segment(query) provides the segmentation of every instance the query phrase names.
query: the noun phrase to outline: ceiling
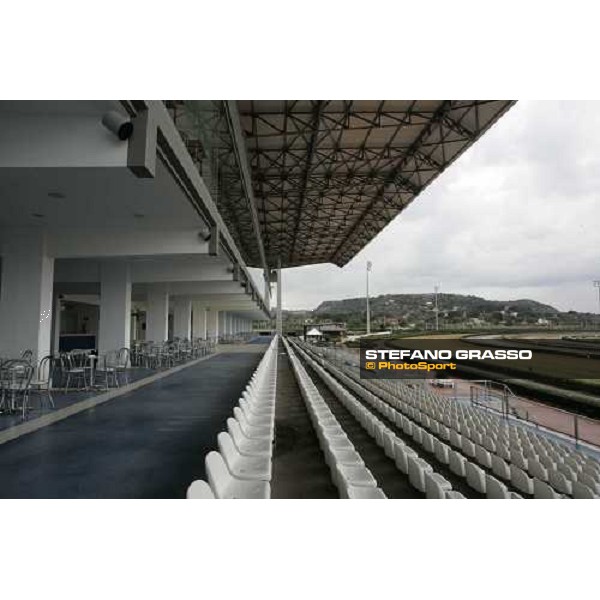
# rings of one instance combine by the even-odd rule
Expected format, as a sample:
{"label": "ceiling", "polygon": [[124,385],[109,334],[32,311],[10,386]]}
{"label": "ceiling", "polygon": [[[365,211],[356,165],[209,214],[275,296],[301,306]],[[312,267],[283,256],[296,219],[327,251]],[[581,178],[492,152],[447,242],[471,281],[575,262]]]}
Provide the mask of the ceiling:
{"label": "ceiling", "polygon": [[[515,102],[495,100],[370,100],[352,101],[332,100],[306,101],[238,101],[241,124],[245,135],[251,171],[253,189],[268,266],[291,267],[319,263],[346,264],[464,151],[472,145]],[[245,258],[249,266],[261,266],[256,250],[247,251]],[[232,206],[233,222],[237,218]]]}
{"label": "ceiling", "polygon": [[157,163],[157,173],[154,179],[137,178],[126,168],[49,167],[45,168],[0,168],[0,227],[5,227],[41,225],[48,228],[64,228],[75,227],[80,229],[111,228],[138,229],[186,229],[199,226],[202,222],[160,160]]}

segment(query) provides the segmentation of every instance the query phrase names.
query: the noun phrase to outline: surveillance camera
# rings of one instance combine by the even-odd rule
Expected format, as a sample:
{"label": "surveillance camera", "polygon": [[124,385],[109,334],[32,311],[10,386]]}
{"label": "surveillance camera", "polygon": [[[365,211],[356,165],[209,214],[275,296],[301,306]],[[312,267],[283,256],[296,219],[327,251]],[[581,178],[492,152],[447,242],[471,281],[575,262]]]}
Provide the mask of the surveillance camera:
{"label": "surveillance camera", "polygon": [[127,140],[133,134],[133,125],[130,120],[119,113],[115,111],[110,111],[103,115],[102,119],[102,123],[106,128],[117,136],[122,141]]}

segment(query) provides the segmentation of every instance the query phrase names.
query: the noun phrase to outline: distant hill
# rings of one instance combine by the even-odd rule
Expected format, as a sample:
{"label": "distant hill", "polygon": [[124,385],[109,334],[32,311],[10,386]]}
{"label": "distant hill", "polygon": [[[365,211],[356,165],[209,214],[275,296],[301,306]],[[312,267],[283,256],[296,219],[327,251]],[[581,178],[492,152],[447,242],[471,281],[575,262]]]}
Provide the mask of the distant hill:
{"label": "distant hill", "polygon": [[[530,299],[508,300],[488,300],[477,296],[440,293],[438,297],[439,318],[445,326],[479,326],[503,324],[508,325],[554,324],[559,325],[577,325],[584,321],[596,320],[594,315],[573,312],[563,313],[551,306]],[[423,327],[435,320],[434,296],[431,292],[427,294],[388,294],[370,298],[372,325],[378,328],[389,327]],[[289,322],[299,323],[333,321],[346,321],[349,327],[364,327],[366,308],[366,299],[362,297],[349,299],[324,301],[315,310],[291,311],[284,311],[284,319]]]}
{"label": "distant hill", "polygon": [[[465,317],[476,317],[483,313],[501,312],[527,314],[541,316],[557,315],[559,311],[553,307],[530,299],[523,299],[506,301],[494,300],[487,300],[478,296],[453,294],[438,294],[438,305],[440,312],[455,312],[466,313]],[[431,294],[391,294],[378,296],[370,299],[370,308],[372,316],[382,316],[398,318],[414,313],[418,314],[431,312],[435,297]],[[312,313],[317,316],[349,314],[366,310],[366,298],[350,299],[327,301],[321,303]]]}

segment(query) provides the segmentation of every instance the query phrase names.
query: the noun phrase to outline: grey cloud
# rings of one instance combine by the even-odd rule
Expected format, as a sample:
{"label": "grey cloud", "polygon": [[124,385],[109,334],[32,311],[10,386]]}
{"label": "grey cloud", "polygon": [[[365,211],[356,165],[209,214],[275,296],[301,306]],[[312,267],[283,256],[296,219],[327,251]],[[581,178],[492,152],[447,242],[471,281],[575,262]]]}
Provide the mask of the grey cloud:
{"label": "grey cloud", "polygon": [[520,102],[375,239],[344,269],[323,265],[288,270],[284,274],[284,305],[289,308],[313,308],[322,300],[364,295],[364,267],[367,260],[373,260],[372,287],[374,294],[431,291],[436,281],[441,281],[444,292],[477,293],[490,298],[505,299],[529,297],[555,305],[561,309],[597,311],[597,301],[591,281],[600,277],[600,197],[600,102],[535,102]]}

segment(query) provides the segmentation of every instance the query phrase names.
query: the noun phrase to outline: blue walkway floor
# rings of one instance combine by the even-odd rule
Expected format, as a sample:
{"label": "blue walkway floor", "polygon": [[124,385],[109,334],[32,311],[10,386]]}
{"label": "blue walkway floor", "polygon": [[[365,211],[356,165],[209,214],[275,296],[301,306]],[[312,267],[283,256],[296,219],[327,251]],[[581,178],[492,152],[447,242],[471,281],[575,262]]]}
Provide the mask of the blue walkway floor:
{"label": "blue walkway floor", "polygon": [[[51,407],[45,393],[36,393],[31,395],[30,402],[31,409],[28,411],[26,420],[32,420],[45,415],[50,414],[56,409],[60,409],[77,403],[83,400],[103,393],[108,390],[102,389],[99,385],[98,389],[77,391],[71,390],[66,394],[59,390],[53,390],[52,397],[54,404],[54,408]],[[24,422],[21,412],[17,410],[15,413],[10,413],[2,412],[0,415],[0,430],[8,429]],[[128,375],[128,380],[131,383],[150,376],[160,371],[160,369],[152,369],[141,367],[134,367],[129,370]]]}
{"label": "blue walkway floor", "polygon": [[205,454],[216,447],[216,436],[223,428],[267,345],[248,352],[240,351],[220,354],[149,385],[86,411],[0,446],[0,498],[183,498],[187,487],[194,478],[205,478],[204,465]]}

